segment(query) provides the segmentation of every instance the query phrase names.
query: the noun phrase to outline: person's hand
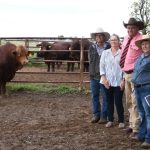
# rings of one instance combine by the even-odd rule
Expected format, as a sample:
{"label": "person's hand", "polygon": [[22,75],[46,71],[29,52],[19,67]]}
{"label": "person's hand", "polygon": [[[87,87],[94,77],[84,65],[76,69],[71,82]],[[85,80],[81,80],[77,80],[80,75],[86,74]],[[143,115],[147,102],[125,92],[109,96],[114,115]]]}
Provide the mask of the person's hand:
{"label": "person's hand", "polygon": [[125,81],[123,80],[121,80],[120,87],[121,90],[124,90],[125,86]]}
{"label": "person's hand", "polygon": [[102,82],[105,87],[105,88],[109,89],[110,87],[110,86],[109,82],[105,76],[102,76]]}
{"label": "person's hand", "polygon": [[105,88],[109,89],[110,87],[110,85],[107,79],[106,80],[104,84]]}

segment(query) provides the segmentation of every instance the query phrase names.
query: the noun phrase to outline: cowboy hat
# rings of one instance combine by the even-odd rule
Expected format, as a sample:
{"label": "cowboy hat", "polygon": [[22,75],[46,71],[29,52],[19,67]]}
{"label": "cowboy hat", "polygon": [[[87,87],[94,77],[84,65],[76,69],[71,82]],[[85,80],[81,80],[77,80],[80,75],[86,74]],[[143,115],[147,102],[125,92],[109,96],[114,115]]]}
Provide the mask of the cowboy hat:
{"label": "cowboy hat", "polygon": [[97,28],[95,32],[91,33],[91,38],[95,39],[97,34],[103,34],[105,36],[105,40],[108,41],[110,37],[110,34],[107,32],[103,32],[105,31],[101,28]]}
{"label": "cowboy hat", "polygon": [[144,22],[136,20],[135,18],[130,18],[128,22],[129,23],[125,23],[123,22],[125,28],[127,28],[128,25],[134,25],[138,27],[140,29],[138,30],[143,30],[145,28],[144,23]]}
{"label": "cowboy hat", "polygon": [[136,41],[135,40],[135,45],[139,48],[141,49],[141,45],[143,41],[149,41],[150,43],[150,35],[143,35],[141,39]]}

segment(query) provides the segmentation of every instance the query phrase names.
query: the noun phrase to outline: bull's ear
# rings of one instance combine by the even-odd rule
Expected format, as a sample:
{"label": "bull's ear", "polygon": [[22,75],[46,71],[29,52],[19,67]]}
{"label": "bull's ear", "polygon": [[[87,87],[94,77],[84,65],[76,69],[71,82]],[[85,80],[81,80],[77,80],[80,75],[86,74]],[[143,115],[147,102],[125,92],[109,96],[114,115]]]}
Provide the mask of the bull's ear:
{"label": "bull's ear", "polygon": [[41,47],[41,43],[39,44],[37,44],[36,47]]}
{"label": "bull's ear", "polygon": [[33,56],[34,54],[34,52],[30,51],[28,51],[27,56]]}
{"label": "bull's ear", "polygon": [[47,47],[51,48],[53,46],[50,45]]}
{"label": "bull's ear", "polygon": [[69,49],[70,52],[72,50],[70,46]]}

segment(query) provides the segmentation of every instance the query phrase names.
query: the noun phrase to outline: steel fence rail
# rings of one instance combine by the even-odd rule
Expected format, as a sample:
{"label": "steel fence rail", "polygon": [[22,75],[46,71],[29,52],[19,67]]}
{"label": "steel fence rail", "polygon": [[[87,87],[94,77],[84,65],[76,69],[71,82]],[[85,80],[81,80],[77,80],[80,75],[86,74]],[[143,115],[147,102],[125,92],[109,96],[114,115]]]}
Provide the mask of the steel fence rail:
{"label": "steel fence rail", "polygon": [[[72,51],[74,52],[78,52],[80,51],[80,59],[79,61],[61,60],[44,60],[40,61],[36,58],[31,58],[30,57],[29,62],[33,63],[31,60],[37,60],[34,63],[34,64],[36,63],[51,62],[55,62],[72,63],[79,63],[80,65],[80,72],[45,72],[41,72],[35,71],[37,72],[30,71],[32,72],[26,71],[28,72],[23,71],[19,71],[15,73],[18,74],[52,74],[52,75],[59,74],[57,75],[62,74],[64,75],[67,74],[79,75],[79,80],[77,81],[49,81],[51,80],[43,81],[25,81],[13,80],[10,82],[14,82],[31,83],[77,83],[79,84],[79,88],[82,89],[84,83],[89,83],[89,81],[84,81],[83,75],[85,74],[89,74],[87,72],[83,72],[83,63],[88,63],[88,61],[84,61],[83,56],[84,58],[84,52],[86,52],[89,50],[84,50],[83,47],[83,39],[87,39],[91,40],[91,38],[81,38],[63,37],[0,37],[0,45],[1,45],[3,40],[7,41],[11,41],[15,42],[19,41],[23,41],[25,46],[27,47],[28,51],[32,53],[37,53],[41,51],[37,50],[30,50],[33,48],[39,48],[36,46],[30,45],[31,42],[40,42],[45,41],[50,42],[63,41],[76,39],[80,39],[81,41],[81,46],[80,50],[74,50]],[[57,50],[57,52],[70,52],[72,50]],[[55,50],[44,50],[47,52],[56,52]]]}

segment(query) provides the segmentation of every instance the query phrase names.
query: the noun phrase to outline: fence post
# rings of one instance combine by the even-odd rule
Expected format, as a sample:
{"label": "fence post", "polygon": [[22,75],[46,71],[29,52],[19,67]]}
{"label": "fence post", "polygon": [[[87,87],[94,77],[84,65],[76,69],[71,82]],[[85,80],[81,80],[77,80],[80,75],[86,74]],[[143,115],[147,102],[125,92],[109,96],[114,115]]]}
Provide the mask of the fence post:
{"label": "fence post", "polygon": [[83,42],[83,38],[81,38],[80,45],[80,77],[79,90],[81,91],[83,88],[83,65],[84,58],[84,54],[83,50],[84,52]]}
{"label": "fence post", "polygon": [[29,48],[29,40],[27,38],[25,41],[25,46],[28,50]]}

